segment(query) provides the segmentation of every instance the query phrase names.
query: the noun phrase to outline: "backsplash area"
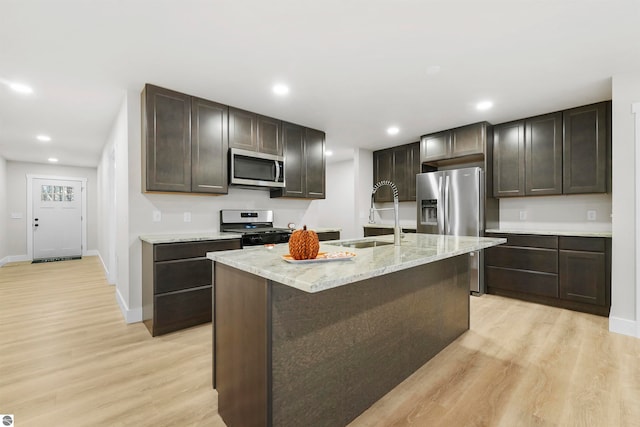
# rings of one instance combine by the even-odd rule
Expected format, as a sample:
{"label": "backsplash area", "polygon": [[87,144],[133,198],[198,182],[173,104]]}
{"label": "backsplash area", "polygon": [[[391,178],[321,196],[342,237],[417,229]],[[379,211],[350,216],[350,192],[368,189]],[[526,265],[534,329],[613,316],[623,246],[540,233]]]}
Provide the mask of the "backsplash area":
{"label": "backsplash area", "polygon": [[505,198],[500,198],[500,229],[511,229],[563,231],[611,231],[611,223],[612,201],[611,194],[580,194],[572,195]]}

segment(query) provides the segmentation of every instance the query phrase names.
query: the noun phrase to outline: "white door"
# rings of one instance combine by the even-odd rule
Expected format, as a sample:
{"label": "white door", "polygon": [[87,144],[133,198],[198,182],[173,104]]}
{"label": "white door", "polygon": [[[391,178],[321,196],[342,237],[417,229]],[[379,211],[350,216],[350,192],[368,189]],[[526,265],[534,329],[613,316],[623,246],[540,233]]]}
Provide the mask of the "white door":
{"label": "white door", "polygon": [[82,182],[73,180],[41,179],[33,179],[32,193],[33,197],[33,259],[81,256],[82,252]]}

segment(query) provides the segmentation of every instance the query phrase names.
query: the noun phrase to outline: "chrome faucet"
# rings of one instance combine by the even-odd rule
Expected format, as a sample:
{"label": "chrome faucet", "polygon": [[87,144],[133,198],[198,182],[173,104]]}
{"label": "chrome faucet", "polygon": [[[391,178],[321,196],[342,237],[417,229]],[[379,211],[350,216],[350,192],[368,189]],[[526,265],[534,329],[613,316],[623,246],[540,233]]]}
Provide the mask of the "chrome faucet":
{"label": "chrome faucet", "polygon": [[369,223],[374,223],[374,217],[375,211],[390,210],[393,208],[374,209],[374,196],[378,189],[383,186],[390,186],[393,192],[394,214],[394,245],[400,246],[401,236],[401,229],[399,223],[399,203],[398,190],[396,185],[392,182],[388,180],[384,180],[375,184],[372,191],[371,198],[371,204],[369,218]]}

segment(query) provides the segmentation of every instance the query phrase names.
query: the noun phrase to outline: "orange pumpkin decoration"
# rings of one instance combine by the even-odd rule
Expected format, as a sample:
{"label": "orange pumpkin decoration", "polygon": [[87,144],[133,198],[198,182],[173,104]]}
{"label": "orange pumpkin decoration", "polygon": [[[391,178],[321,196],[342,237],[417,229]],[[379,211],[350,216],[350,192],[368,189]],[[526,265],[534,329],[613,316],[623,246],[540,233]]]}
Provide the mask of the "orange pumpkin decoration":
{"label": "orange pumpkin decoration", "polygon": [[307,230],[306,224],[302,230],[297,230],[292,233],[289,240],[289,251],[292,257],[296,260],[315,259],[319,250],[319,239],[316,233],[312,230]]}

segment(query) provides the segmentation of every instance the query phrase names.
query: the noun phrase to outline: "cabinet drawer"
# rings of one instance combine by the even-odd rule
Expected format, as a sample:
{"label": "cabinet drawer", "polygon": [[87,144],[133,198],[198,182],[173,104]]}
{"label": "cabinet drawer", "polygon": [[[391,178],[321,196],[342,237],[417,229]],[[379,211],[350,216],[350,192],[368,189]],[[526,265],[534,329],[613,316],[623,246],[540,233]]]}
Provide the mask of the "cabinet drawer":
{"label": "cabinet drawer", "polygon": [[556,274],[558,271],[558,262],[557,251],[552,249],[532,248],[501,246],[496,246],[486,250],[485,253],[486,264],[490,266],[524,270],[528,270]]}
{"label": "cabinet drawer", "polygon": [[158,295],[154,297],[153,335],[155,336],[182,329],[204,323],[212,321],[212,287],[208,287],[176,292],[162,295]]}
{"label": "cabinet drawer", "polygon": [[501,246],[516,246],[540,248],[557,249],[558,247],[558,236],[529,235],[500,233],[486,233],[486,237],[493,237],[506,238],[507,242]]}
{"label": "cabinet drawer", "polygon": [[340,238],[340,233],[339,231],[336,231],[332,232],[318,232],[317,234],[320,241],[339,240]]}
{"label": "cabinet drawer", "polygon": [[207,252],[237,249],[241,249],[241,243],[240,239],[230,239],[226,240],[208,241],[155,244],[154,246],[154,261],[159,261],[174,260],[190,258],[205,257]]}
{"label": "cabinet drawer", "polygon": [[535,295],[553,297],[558,297],[558,276],[555,274],[542,273],[520,270],[516,270],[493,267],[487,267],[486,272],[486,286],[490,288],[495,288],[519,292]]}
{"label": "cabinet drawer", "polygon": [[393,234],[393,230],[392,228],[374,227],[364,227],[364,237],[374,236],[385,235]]}
{"label": "cabinet drawer", "polygon": [[157,294],[179,290],[210,285],[212,280],[212,265],[211,260],[204,258],[198,259],[178,260],[159,262],[154,263],[154,294]]}
{"label": "cabinet drawer", "polygon": [[605,238],[583,237],[570,237],[561,236],[559,239],[559,249],[572,250],[594,252],[605,252]]}

